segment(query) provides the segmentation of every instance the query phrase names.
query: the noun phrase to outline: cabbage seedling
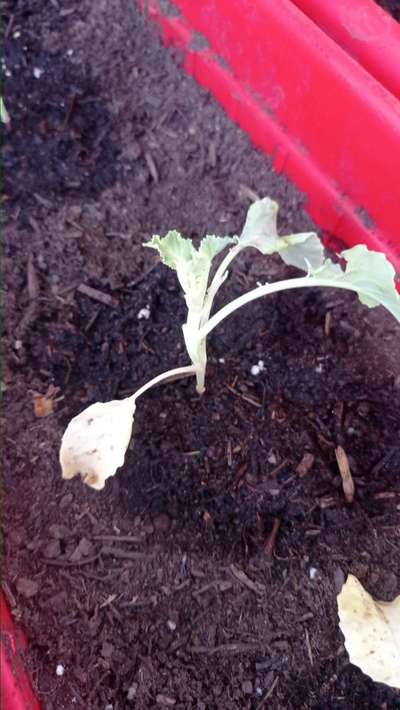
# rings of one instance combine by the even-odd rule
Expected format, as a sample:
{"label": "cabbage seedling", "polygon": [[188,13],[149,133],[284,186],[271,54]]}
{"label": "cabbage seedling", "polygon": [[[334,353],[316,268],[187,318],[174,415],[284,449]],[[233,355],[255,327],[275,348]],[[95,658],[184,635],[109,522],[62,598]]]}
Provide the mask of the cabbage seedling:
{"label": "cabbage seedling", "polygon": [[[315,232],[309,232],[279,236],[277,230],[278,204],[268,197],[255,202],[250,207],[240,236],[226,237],[207,235],[198,248],[176,231],[170,231],[163,237],[156,235],[145,246],[157,250],[163,263],[175,270],[184,294],[187,308],[187,319],[183,327],[183,335],[191,365],[166,372],[152,379],[134,394],[125,400],[94,404],[71,421],[62,439],[60,458],[64,478],[71,478],[80,473],[85,483],[97,489],[103,488],[106,479],[122,465],[131,434],[136,401],[140,395],[155,385],[181,377],[195,376],[199,394],[204,393],[207,358],[206,340],[209,333],[237,309],[263,296],[294,288],[333,287],[355,291],[361,302],[369,307],[383,305],[400,323],[400,297],[396,289],[394,268],[382,253],[368,250],[366,246],[360,244],[338,254],[338,264],[325,256],[323,245]],[[259,285],[230,302],[211,316],[214,299],[228,275],[228,268],[241,251],[249,248],[256,249],[264,255],[279,254],[284,262],[305,272],[305,276]],[[224,255],[214,274],[210,277],[213,260],[225,250]]]}

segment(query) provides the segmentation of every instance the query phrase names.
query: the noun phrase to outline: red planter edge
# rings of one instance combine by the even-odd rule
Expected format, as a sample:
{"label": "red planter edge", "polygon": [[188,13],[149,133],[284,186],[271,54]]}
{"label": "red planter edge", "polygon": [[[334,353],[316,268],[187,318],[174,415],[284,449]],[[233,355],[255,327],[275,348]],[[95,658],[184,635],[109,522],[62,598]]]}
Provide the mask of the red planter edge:
{"label": "red planter edge", "polygon": [[298,6],[303,12],[353,57],[390,92],[400,100],[400,23],[396,21],[373,0],[334,0],[293,0],[294,4]]}
{"label": "red planter edge", "polygon": [[[186,0],[176,0],[172,3],[165,0],[137,0],[144,10],[160,26],[164,42],[182,50],[185,70],[217,98],[227,112],[251,137],[254,143],[272,157],[275,170],[286,174],[306,196],[306,209],[320,227],[328,244],[340,240],[349,246],[363,242],[370,248],[385,252],[396,269],[400,272],[400,184],[395,156],[400,154],[400,101],[329,35],[298,7],[308,0],[261,0],[251,3],[246,0],[202,0],[201,4]],[[354,0],[352,7],[365,4],[365,0]],[[400,53],[400,45],[393,38],[393,44]],[[330,0],[320,0],[324,6]]]}
{"label": "red planter edge", "polygon": [[33,691],[29,675],[25,667],[23,654],[28,645],[26,636],[16,627],[3,593],[0,593],[0,602],[1,642],[1,710],[41,710],[41,707]]}

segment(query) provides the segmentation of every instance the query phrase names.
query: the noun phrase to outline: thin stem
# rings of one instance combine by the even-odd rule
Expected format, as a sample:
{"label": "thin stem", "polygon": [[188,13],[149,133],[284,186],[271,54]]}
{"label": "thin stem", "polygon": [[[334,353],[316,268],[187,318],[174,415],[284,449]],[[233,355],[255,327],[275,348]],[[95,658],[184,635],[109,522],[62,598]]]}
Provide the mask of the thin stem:
{"label": "thin stem", "polygon": [[196,368],[193,366],[183,366],[185,367],[176,368],[169,370],[155,377],[146,383],[128,398],[135,402],[137,398],[156,385],[169,382],[186,377],[196,375]]}
{"label": "thin stem", "polygon": [[215,296],[225,279],[224,277],[227,270],[232,261],[233,261],[243,248],[242,244],[237,244],[230,249],[220,264],[214,276],[208,289],[202,315],[202,326],[208,321]]}
{"label": "thin stem", "polygon": [[239,308],[263,296],[285,290],[304,287],[331,287],[344,289],[354,291],[358,293],[359,289],[347,283],[340,283],[340,281],[325,279],[318,279],[306,276],[299,278],[286,280],[274,283],[264,284],[237,298],[222,308],[215,314],[203,325],[198,334],[200,339],[206,338],[209,333],[227,317]]}

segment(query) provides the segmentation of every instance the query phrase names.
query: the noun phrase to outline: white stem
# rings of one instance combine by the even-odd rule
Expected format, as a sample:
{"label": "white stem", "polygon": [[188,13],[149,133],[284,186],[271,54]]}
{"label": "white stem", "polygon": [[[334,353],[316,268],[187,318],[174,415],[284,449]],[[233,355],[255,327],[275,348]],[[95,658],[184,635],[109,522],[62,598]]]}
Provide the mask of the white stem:
{"label": "white stem", "polygon": [[289,289],[305,287],[331,287],[345,289],[354,291],[358,293],[359,289],[355,286],[338,281],[326,279],[319,279],[307,276],[301,278],[291,279],[273,283],[262,285],[243,295],[237,298],[222,308],[208,320],[199,331],[199,338],[203,339],[221,322],[239,308],[263,296]]}
{"label": "white stem", "polygon": [[193,366],[183,366],[185,367],[176,368],[169,370],[155,377],[146,383],[127,399],[129,399],[135,402],[137,398],[156,385],[173,381],[184,377],[193,376],[196,374],[196,368]]}
{"label": "white stem", "polygon": [[243,248],[243,245],[237,244],[229,250],[215,273],[208,290],[202,314],[202,320],[201,324],[205,325],[209,318],[214,299],[216,294],[226,278],[226,273],[229,266]]}

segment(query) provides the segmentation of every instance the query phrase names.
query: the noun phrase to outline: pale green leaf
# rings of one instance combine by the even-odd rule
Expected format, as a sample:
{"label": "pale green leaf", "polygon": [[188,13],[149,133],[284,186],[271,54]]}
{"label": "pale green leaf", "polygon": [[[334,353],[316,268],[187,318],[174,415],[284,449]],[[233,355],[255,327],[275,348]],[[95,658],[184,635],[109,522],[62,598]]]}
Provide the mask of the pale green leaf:
{"label": "pale green leaf", "polygon": [[308,272],[309,265],[313,270],[321,266],[324,261],[324,248],[317,234],[312,232],[308,232],[279,237],[277,242],[276,249],[285,263]]}
{"label": "pale green leaf", "polygon": [[357,291],[360,301],[369,307],[374,307],[380,304],[384,306],[400,321],[400,296],[396,289],[394,268],[383,253],[369,250],[365,245],[358,245],[339,254],[347,261],[345,271],[338,265],[327,259],[322,267],[314,272],[312,277],[316,279],[329,280],[342,283]]}
{"label": "pale green leaf", "polygon": [[279,206],[276,202],[267,197],[254,202],[250,207],[247,213],[246,219],[239,241],[244,246],[250,246],[256,248],[263,254],[272,254],[275,250],[276,241],[278,237],[277,230],[277,217]]}
{"label": "pale green leaf", "polygon": [[202,241],[198,250],[193,245],[190,239],[184,239],[177,231],[171,231],[163,238],[154,235],[152,240],[143,246],[154,248],[159,252],[162,262],[177,271],[178,278],[185,293],[188,306],[197,309],[202,307],[208,284],[209,274],[213,258],[227,246],[237,241],[235,237],[219,237],[212,235],[207,235]]}
{"label": "pale green leaf", "polygon": [[248,211],[245,224],[238,242],[244,246],[257,248],[264,255],[278,253],[286,264],[308,271],[309,267],[315,269],[322,265],[324,258],[324,251],[323,246],[317,234],[312,232],[295,234],[280,237],[277,232],[277,224],[278,204],[269,198],[264,198],[253,203]]}
{"label": "pale green leaf", "polygon": [[182,237],[180,233],[175,230],[171,230],[163,237],[156,235],[153,236],[151,241],[143,244],[143,246],[155,249],[158,251],[162,262],[176,271],[178,262],[191,260],[196,250],[191,241]]}
{"label": "pale green leaf", "polygon": [[213,235],[207,235],[202,241],[199,248],[199,255],[208,259],[211,260],[223,250],[227,246],[237,242],[237,237],[221,237]]}

